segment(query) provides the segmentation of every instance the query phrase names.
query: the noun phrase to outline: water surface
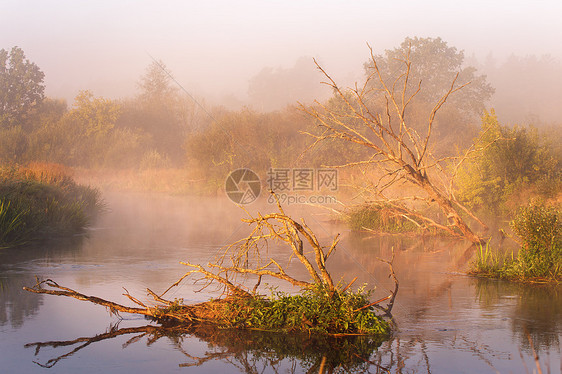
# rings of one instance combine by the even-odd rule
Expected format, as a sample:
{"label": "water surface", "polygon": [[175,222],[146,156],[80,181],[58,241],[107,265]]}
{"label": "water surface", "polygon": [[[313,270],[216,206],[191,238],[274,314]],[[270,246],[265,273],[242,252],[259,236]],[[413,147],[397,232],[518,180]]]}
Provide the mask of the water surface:
{"label": "water surface", "polygon": [[[160,293],[187,271],[178,261],[206,264],[220,252],[220,248],[247,233],[248,225],[239,221],[246,214],[226,199],[190,198],[137,194],[107,194],[106,199],[111,210],[99,218],[85,235],[24,249],[0,251],[0,369],[7,373],[54,372],[58,373],[187,372],[317,372],[321,357],[334,357],[334,347],[325,342],[304,342],[293,336],[253,334],[235,331],[190,331],[168,333],[151,329],[154,324],[139,315],[110,315],[103,307],[69,298],[27,293],[21,287],[35,285],[35,276],[54,279],[60,284],[87,294],[131,305],[123,295],[124,289],[146,302],[146,287]],[[337,232],[343,235],[338,251],[328,264],[336,280],[349,281],[357,276],[356,286],[365,283],[377,287],[374,297],[385,297],[392,286],[387,266],[377,258],[390,259],[395,252],[395,269],[400,282],[400,290],[393,312],[398,329],[393,337],[379,346],[369,340],[358,343],[367,353],[335,371],[375,372],[488,373],[532,372],[536,368],[532,348],[538,353],[543,372],[560,373],[560,338],[562,330],[562,300],[560,287],[541,287],[472,278],[463,274],[473,253],[467,244],[415,238],[379,237],[349,232],[346,228],[329,223],[328,216],[304,207],[292,207],[289,213],[304,217],[326,245]],[[200,288],[186,281],[167,294],[169,298],[182,298],[187,302],[205,301],[214,294],[209,289],[197,292]],[[305,270],[293,261],[288,270],[306,280]],[[272,206],[253,204],[249,211],[267,213]],[[296,290],[270,280],[267,286],[290,292]],[[271,255],[282,255],[284,248],[271,246]],[[103,333],[120,331],[116,337],[105,339]],[[67,341],[40,346],[28,344]]]}

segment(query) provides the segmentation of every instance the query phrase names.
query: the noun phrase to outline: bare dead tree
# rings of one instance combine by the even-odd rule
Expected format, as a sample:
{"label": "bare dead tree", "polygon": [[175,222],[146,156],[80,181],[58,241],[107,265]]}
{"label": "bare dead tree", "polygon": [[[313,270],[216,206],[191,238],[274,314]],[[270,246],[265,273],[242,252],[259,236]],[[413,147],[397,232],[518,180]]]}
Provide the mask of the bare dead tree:
{"label": "bare dead tree", "polygon": [[[456,163],[452,169],[457,170],[459,164],[463,162],[474,149],[470,148],[466,155],[459,157],[434,157],[431,152],[432,131],[437,114],[450,96],[470,83],[457,84],[458,74],[454,78],[448,90],[434,106],[428,114],[425,130],[425,134],[421,134],[408,122],[407,109],[423,86],[421,81],[412,87],[410,80],[411,63],[408,51],[403,60],[404,70],[390,83],[385,80],[370,46],[372,71],[361,88],[356,84],[355,88],[341,89],[325,70],[315,61],[318,68],[328,81],[323,82],[332,88],[341,105],[337,107],[317,102],[313,107],[300,106],[304,111],[316,119],[321,130],[319,134],[305,133],[315,138],[312,148],[324,140],[339,139],[364,146],[373,152],[368,159],[336,166],[337,167],[366,166],[377,166],[383,173],[377,181],[370,180],[366,189],[377,201],[381,202],[396,215],[443,230],[453,235],[464,237],[474,243],[479,243],[483,240],[472,231],[460,214],[464,213],[485,226],[478,218],[456,200],[452,188],[451,175],[446,171],[451,169],[450,165]],[[447,218],[447,222],[440,222],[414,209],[412,201],[420,201],[430,204],[436,203]],[[413,186],[418,190],[411,196],[392,197],[388,193],[390,188],[404,185]],[[373,95],[377,96],[381,105],[374,105]]]}
{"label": "bare dead tree", "polygon": [[[258,277],[258,284],[253,288],[256,289],[263,276],[268,276],[286,281],[293,285],[306,288],[316,284],[322,284],[329,291],[335,291],[336,287],[326,267],[326,261],[334,252],[339,241],[339,234],[335,236],[329,247],[323,247],[314,233],[302,219],[300,223],[285,214],[281,205],[277,199],[278,212],[241,220],[253,226],[253,230],[247,237],[233,243],[225,248],[223,253],[216,262],[207,264],[207,269],[200,265],[183,262],[181,263],[193,268],[167,289],[162,296],[173,287],[178,285],[183,279],[193,274],[199,274],[205,282],[204,287],[217,282],[225,287],[225,291],[238,295],[250,295],[249,290],[245,290],[241,284],[235,281],[239,275],[253,275]],[[306,269],[310,276],[309,280],[298,279],[288,274],[275,258],[265,256],[265,248],[273,241],[279,241],[285,243],[290,250],[288,258],[296,257]]]}

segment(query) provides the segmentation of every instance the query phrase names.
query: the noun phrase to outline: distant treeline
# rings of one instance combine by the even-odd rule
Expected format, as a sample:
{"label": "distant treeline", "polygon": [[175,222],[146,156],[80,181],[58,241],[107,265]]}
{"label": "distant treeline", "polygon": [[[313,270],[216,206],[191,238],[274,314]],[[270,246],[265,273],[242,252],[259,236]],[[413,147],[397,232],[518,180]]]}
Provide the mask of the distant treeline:
{"label": "distant treeline", "polygon": [[[98,97],[86,90],[79,93],[72,104],[44,97],[43,75],[36,65],[26,59],[21,49],[15,47],[10,51],[0,50],[1,81],[7,87],[0,87],[2,105],[0,115],[0,162],[25,164],[33,161],[55,163],[73,167],[127,169],[182,168],[211,186],[221,186],[228,172],[240,167],[248,167],[263,175],[270,167],[313,167],[339,165],[367,159],[372,156],[366,149],[337,138],[330,139],[311,149],[316,136],[321,136],[314,118],[305,114],[297,104],[276,111],[261,112],[248,108],[233,110],[206,105],[203,99],[194,100],[176,87],[161,62],[151,64],[139,81],[139,94],[133,98],[114,100]],[[449,88],[457,73],[456,85],[471,83],[454,93],[440,111],[433,125],[431,152],[441,157],[458,155],[470,147],[480,134],[480,141],[496,136],[502,138],[469,159],[458,173],[458,195],[460,200],[476,210],[483,209],[496,213],[509,210],[514,197],[532,193],[551,197],[559,191],[562,160],[562,129],[560,125],[534,127],[502,125],[493,112],[485,112],[495,91],[484,75],[479,75],[476,68],[466,65],[463,52],[449,46],[439,38],[407,38],[401,46],[377,56],[379,67],[390,87],[398,58],[410,50],[412,88],[407,94],[414,94],[418,88],[417,82],[422,81],[421,89],[413,98],[407,114],[409,123],[423,136],[426,130],[427,114],[439,99]],[[328,107],[332,110],[349,110],[338,95],[314,105]],[[382,108],[385,104],[376,94],[380,87],[369,86],[364,88],[373,92],[370,106]],[[267,88],[253,80],[253,93],[258,96],[256,87]],[[373,73],[368,62],[365,66],[365,76]]]}

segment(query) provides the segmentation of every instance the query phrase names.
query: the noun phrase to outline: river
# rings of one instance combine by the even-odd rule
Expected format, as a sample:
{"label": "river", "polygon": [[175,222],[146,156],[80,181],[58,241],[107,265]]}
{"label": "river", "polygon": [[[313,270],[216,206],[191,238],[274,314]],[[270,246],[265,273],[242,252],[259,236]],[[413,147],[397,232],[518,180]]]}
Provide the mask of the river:
{"label": "river", "polygon": [[[105,196],[109,210],[97,219],[84,235],[28,248],[0,250],[0,372],[5,373],[141,373],[308,372],[318,372],[314,357],[324,357],[323,351],[306,357],[264,348],[263,344],[279,338],[279,334],[254,336],[235,331],[166,333],[150,328],[156,324],[136,315],[113,315],[100,306],[69,298],[28,293],[22,287],[35,285],[35,277],[52,279],[64,286],[119,303],[132,305],[123,294],[126,290],[139,299],[148,300],[145,289],[162,292],[188,270],[179,261],[206,264],[217,255],[222,247],[247,233],[248,226],[239,220],[247,214],[225,198],[201,198],[138,194],[109,193]],[[377,258],[389,259],[395,251],[394,267],[401,286],[393,311],[396,329],[391,339],[371,348],[361,364],[339,367],[336,372],[526,373],[536,371],[535,350],[543,372],[561,372],[560,338],[562,334],[562,288],[558,286],[537,286],[474,278],[464,274],[473,252],[466,243],[429,239],[373,236],[349,231],[345,226],[334,224],[322,211],[296,206],[288,209],[296,217],[302,215],[326,245],[337,232],[343,235],[335,257],[330,259],[328,265],[336,280],[358,278],[356,285],[376,286],[374,298],[387,296],[392,285],[387,266]],[[216,294],[187,280],[169,292],[168,298],[183,298],[185,302],[205,301]],[[265,202],[247,207],[249,211],[266,213],[273,208]],[[282,291],[293,292],[291,287],[270,280],[267,286]],[[304,270],[293,261],[289,268],[296,276],[305,276]],[[284,254],[285,248],[272,246],[271,255]],[[307,342],[297,343],[288,337],[285,344],[302,344],[303,353]],[[101,334],[121,331],[112,338]]]}

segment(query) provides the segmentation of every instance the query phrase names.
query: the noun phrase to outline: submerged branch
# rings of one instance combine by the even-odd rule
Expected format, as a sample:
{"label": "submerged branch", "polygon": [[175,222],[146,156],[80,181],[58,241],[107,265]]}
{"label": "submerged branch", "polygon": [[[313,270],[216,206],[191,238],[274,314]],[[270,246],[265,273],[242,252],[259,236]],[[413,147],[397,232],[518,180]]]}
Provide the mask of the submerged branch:
{"label": "submerged branch", "polygon": [[[145,315],[149,316],[153,316],[153,312],[148,308],[143,308],[129,307],[109,301],[93,296],[88,296],[68,288],[60,286],[51,279],[48,279],[37,283],[33,288],[23,287],[24,290],[35,293],[71,297],[80,300],[92,302],[92,303],[104,306],[109,309],[111,313],[117,314],[117,312],[122,312]],[[59,290],[46,289],[42,287],[43,284]]]}

